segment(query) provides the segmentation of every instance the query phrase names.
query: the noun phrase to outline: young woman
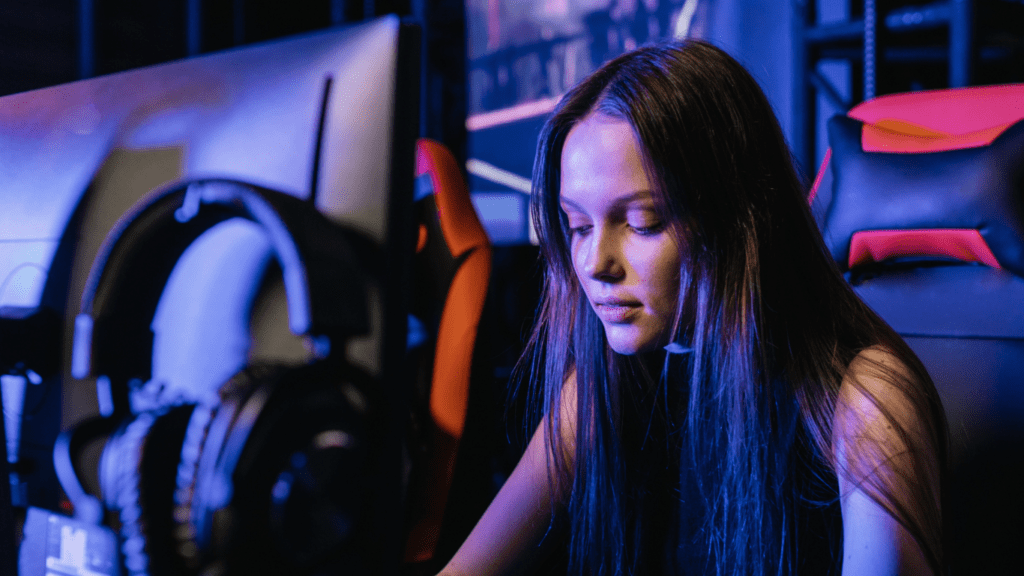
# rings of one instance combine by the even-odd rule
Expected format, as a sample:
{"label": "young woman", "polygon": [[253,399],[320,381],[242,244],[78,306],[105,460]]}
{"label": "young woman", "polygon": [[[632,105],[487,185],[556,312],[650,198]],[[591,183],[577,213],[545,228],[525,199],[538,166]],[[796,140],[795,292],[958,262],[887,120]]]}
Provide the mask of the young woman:
{"label": "young woman", "polygon": [[523,574],[555,531],[566,529],[570,574],[736,574],[941,575],[941,478],[947,457],[944,413],[931,380],[907,345],[853,294],[831,259],[812,218],[781,130],[758,84],[734,59],[707,43],[688,41],[638,49],[607,63],[564,97],[542,131],[535,164],[532,208],[547,269],[539,317],[521,365],[537,410],[534,435],[519,464],[443,575]]}

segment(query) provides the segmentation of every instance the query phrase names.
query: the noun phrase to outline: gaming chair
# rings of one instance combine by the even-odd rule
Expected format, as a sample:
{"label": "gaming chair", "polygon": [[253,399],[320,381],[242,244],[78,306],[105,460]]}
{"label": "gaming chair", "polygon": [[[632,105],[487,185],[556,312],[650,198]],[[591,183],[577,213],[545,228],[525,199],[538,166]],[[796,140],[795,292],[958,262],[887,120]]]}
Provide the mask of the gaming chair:
{"label": "gaming chair", "polygon": [[[453,538],[460,540],[467,535],[457,515],[471,505],[462,494],[458,499],[449,497],[454,478],[466,466],[460,466],[460,442],[466,427],[471,384],[482,371],[474,362],[478,329],[487,293],[491,267],[491,244],[472,204],[465,180],[453,155],[439,142],[420,138],[416,151],[418,239],[414,264],[414,287],[411,305],[410,348],[419,349],[418,360],[413,363],[415,385],[413,415],[409,441],[412,473],[410,487],[405,561],[410,569],[435,570],[452,550],[441,551],[438,544]],[[489,484],[490,477],[471,472],[474,484]]]}
{"label": "gaming chair", "polygon": [[929,91],[884,96],[864,103],[829,121],[830,149],[809,197],[829,248],[859,296],[902,336],[925,364],[941,396],[950,427],[950,481],[943,488],[947,564],[952,575],[1008,573],[1019,569],[1018,548],[1024,539],[1024,501],[1021,497],[1024,475],[1024,145],[1024,84]]}

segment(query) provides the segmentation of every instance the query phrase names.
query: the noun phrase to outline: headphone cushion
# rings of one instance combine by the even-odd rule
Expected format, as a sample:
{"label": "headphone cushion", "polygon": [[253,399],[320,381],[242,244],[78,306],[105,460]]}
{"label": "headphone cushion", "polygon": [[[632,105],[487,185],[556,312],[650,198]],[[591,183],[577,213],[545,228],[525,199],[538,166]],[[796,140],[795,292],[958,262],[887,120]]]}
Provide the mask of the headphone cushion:
{"label": "headphone cushion", "polygon": [[[355,368],[316,363],[297,367],[265,366],[249,372],[259,372],[247,400],[236,404],[238,414],[224,440],[215,474],[233,486],[229,504],[205,511],[212,519],[209,541],[217,547],[211,554],[230,568],[229,574],[298,570],[314,572],[343,564],[354,575],[366,571],[360,557],[370,543],[360,543],[370,511],[366,505],[372,474],[368,473],[374,451],[368,440],[376,437],[371,411],[374,382]],[[204,452],[218,447],[203,445]]]}
{"label": "headphone cushion", "polygon": [[145,550],[148,556],[150,576],[179,576],[185,573],[182,561],[173,545],[176,526],[174,521],[176,478],[181,458],[182,445],[195,405],[187,404],[173,407],[155,420],[144,441],[139,462],[139,496],[141,532],[145,540]]}
{"label": "headphone cushion", "polygon": [[107,508],[118,512],[120,524],[119,538],[125,566],[129,575],[147,574],[148,558],[144,550],[145,544],[141,526],[141,509],[139,500],[140,476],[139,464],[143,443],[157,417],[155,413],[145,412],[124,423],[111,437],[102,452],[100,463],[100,477],[101,495]]}

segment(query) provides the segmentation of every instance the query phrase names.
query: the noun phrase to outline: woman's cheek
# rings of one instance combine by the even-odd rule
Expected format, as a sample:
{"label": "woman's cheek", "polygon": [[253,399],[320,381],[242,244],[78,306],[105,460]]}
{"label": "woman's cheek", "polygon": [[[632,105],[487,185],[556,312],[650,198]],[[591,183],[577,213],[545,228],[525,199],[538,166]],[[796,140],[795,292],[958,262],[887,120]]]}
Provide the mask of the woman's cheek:
{"label": "woman's cheek", "polygon": [[660,299],[662,303],[663,310],[674,315],[676,306],[682,286],[681,277],[681,259],[678,248],[673,241],[660,256],[658,270]]}

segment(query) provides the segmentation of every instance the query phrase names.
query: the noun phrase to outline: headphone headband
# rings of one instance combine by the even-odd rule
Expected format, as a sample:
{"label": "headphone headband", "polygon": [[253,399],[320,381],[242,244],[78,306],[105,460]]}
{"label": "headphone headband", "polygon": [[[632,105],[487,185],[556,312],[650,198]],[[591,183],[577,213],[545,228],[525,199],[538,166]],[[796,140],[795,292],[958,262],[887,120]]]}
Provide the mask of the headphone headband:
{"label": "headphone headband", "polygon": [[77,378],[103,375],[124,382],[133,378],[150,379],[153,341],[151,323],[161,294],[173,268],[189,245],[207,230],[228,219],[242,217],[259,225],[267,236],[283,273],[290,327],[294,334],[314,337],[322,348],[318,354],[327,356],[331,338],[365,334],[369,329],[366,277],[350,247],[354,241],[364,250],[369,243],[351,231],[331,221],[304,200],[286,194],[230,180],[207,180],[175,185],[147,196],[122,217],[107,236],[92,267],[82,295],[81,313],[77,316],[71,373]]}

